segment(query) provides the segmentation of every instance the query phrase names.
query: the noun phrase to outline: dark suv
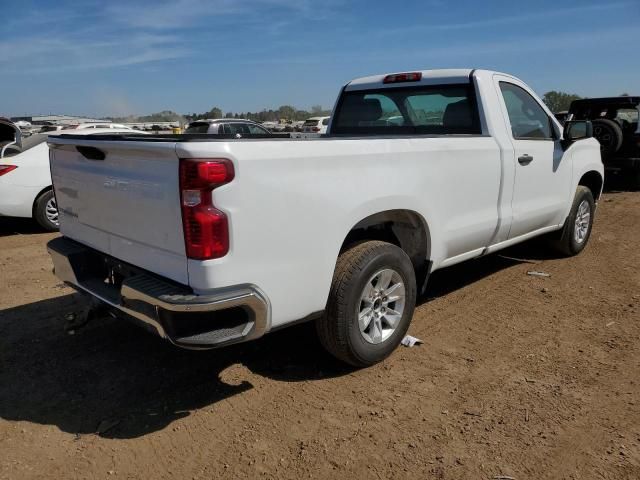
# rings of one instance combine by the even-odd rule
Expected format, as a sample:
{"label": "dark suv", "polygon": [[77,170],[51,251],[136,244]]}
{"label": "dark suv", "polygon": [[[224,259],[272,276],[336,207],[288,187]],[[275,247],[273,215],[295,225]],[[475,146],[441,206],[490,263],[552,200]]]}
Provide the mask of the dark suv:
{"label": "dark suv", "polygon": [[610,170],[624,170],[626,175],[630,176],[635,186],[640,187],[640,127],[639,123],[640,107],[640,96],[620,96],[622,97],[598,98],[576,100],[572,102],[569,111],[569,119],[574,120],[591,120],[593,127],[593,135],[600,142],[603,162],[606,168]]}

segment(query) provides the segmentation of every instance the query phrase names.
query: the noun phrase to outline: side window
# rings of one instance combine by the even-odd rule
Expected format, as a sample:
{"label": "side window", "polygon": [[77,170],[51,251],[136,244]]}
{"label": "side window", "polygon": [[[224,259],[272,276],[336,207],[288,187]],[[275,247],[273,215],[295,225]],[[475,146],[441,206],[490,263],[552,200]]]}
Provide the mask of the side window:
{"label": "side window", "polygon": [[619,123],[624,124],[624,122],[633,123],[638,123],[639,116],[639,112],[637,109],[627,108],[618,108],[615,113],[615,118]]}
{"label": "side window", "polygon": [[553,135],[550,120],[545,111],[531,95],[523,89],[515,85],[504,82],[500,82],[500,88],[505,102],[514,139],[553,139]]}
{"label": "side window", "polygon": [[322,120],[322,124],[323,126],[327,126],[329,122],[329,118],[326,118]]}
{"label": "side window", "polygon": [[249,134],[250,132],[246,124],[240,123],[228,123],[230,124],[225,124],[225,133],[236,134]]}
{"label": "side window", "polygon": [[256,125],[250,124],[248,124],[248,129],[250,134],[268,134],[269,132],[264,129],[263,128]]}

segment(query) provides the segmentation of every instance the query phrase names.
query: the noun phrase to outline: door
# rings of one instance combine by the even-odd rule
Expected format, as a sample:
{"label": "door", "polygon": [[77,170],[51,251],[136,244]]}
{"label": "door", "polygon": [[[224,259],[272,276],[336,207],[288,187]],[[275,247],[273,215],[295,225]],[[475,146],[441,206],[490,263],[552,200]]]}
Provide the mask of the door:
{"label": "door", "polygon": [[503,109],[514,150],[515,173],[512,203],[513,219],[509,235],[510,239],[547,227],[563,223],[569,199],[569,191],[571,179],[571,167],[569,159],[563,156],[563,150],[549,114],[527,88],[508,77],[496,78],[501,96],[504,102]]}

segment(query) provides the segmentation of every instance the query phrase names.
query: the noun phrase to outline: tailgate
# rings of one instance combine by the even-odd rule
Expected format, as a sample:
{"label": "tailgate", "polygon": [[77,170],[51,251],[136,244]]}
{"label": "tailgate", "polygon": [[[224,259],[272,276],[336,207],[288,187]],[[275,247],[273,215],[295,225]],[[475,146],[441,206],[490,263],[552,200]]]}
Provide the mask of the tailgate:
{"label": "tailgate", "polygon": [[[50,139],[52,176],[61,223],[61,233],[65,236],[132,264],[187,285],[188,278],[180,204],[178,171],[179,162],[173,141],[162,142],[68,139],[57,137]],[[99,149],[86,151],[84,155],[78,151],[77,146]],[[103,158],[91,153],[105,153]]]}

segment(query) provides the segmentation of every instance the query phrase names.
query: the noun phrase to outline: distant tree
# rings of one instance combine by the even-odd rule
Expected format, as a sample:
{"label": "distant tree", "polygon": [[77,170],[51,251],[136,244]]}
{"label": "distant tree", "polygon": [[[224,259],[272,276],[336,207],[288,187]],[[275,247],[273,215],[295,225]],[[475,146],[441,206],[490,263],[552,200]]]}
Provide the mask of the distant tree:
{"label": "distant tree", "polygon": [[297,110],[294,119],[297,121],[301,120],[305,120],[314,115],[308,111],[304,110]]}
{"label": "distant tree", "polygon": [[627,93],[623,93],[619,96],[623,96],[626,97],[631,96]]}
{"label": "distant tree", "polygon": [[557,112],[561,111],[568,110],[570,105],[572,101],[580,99],[581,97],[577,95],[564,92],[554,91],[549,91],[543,95],[543,100],[552,112]]}
{"label": "distant tree", "polygon": [[219,107],[213,107],[209,111],[200,113],[193,113],[182,115],[172,111],[164,111],[143,116],[114,117],[108,118],[116,123],[133,122],[143,122],[147,123],[156,122],[178,122],[183,123],[192,122],[196,120],[210,118],[233,118],[238,119],[242,118],[262,122],[271,122],[283,119],[294,121],[305,120],[313,116],[327,116],[331,114],[331,110],[323,110],[322,106],[318,105],[313,105],[309,111],[305,110],[301,110],[289,105],[282,105],[277,110],[269,109],[265,109],[255,112],[223,112]]}
{"label": "distant tree", "polygon": [[288,105],[284,105],[279,107],[277,114],[279,119],[284,119],[291,120],[295,117],[296,111],[295,107],[293,107]]}
{"label": "distant tree", "polygon": [[217,107],[214,107],[210,110],[209,115],[210,117],[208,118],[215,118],[213,119],[221,118],[223,117],[223,113],[221,109]]}

